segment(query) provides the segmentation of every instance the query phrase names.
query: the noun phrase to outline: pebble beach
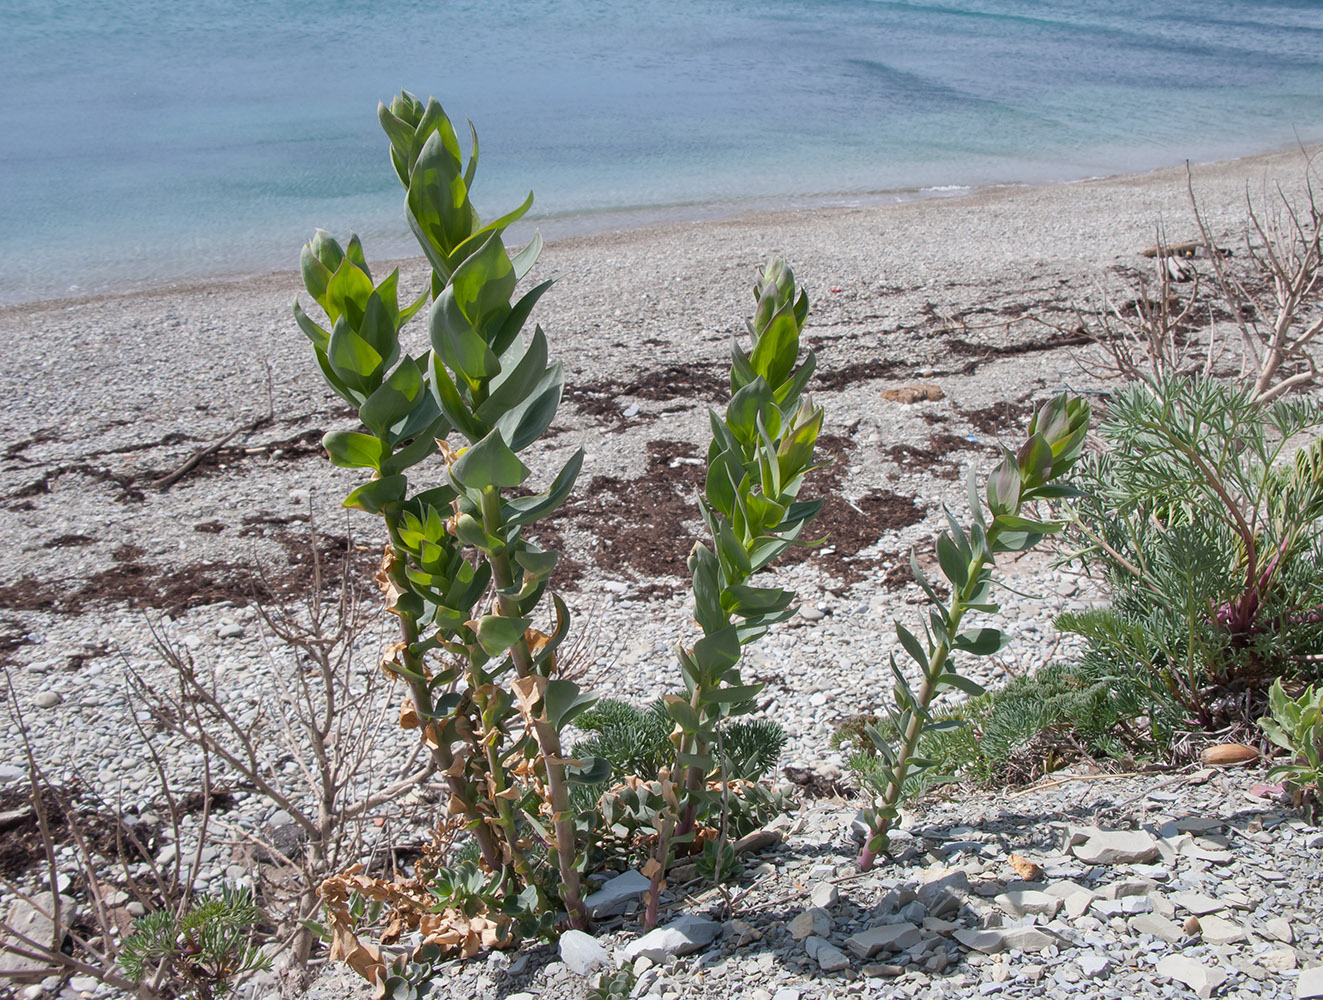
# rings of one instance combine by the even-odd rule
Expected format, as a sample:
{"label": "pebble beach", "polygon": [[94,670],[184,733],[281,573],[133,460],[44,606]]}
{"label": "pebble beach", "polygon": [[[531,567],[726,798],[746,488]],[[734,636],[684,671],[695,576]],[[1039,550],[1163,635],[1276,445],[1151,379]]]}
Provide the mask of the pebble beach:
{"label": "pebble beach", "polygon": [[[576,495],[542,530],[565,555],[556,582],[575,617],[574,669],[600,692],[642,703],[678,685],[671,646],[693,636],[681,571],[700,527],[693,501],[712,407],[725,406],[730,337],[742,335],[756,269],[772,256],[786,257],[812,304],[805,341],[819,359],[813,394],[827,411],[822,448],[831,462],[811,485],[834,499],[824,513],[826,541],[769,571],[768,581],[797,592],[802,612],[748,652],[745,677],[766,684],[759,709],[791,734],[782,765],[838,780],[846,763],[827,743],[843,718],[880,709],[888,695],[894,620],[922,614],[918,588],[905,577],[911,551],[926,559],[946,505],[961,510],[969,468],[990,469],[1002,443],[1014,444],[1035,407],[1060,391],[1106,392],[1090,371],[1081,318],[1125,294],[1161,230],[1171,242],[1196,238],[1185,166],[1048,187],[1007,186],[892,204],[825,207],[591,234],[549,242],[532,277],[561,276],[534,313],[566,371],[566,392],[554,430],[522,456],[541,484],[580,446],[587,452]],[[307,590],[309,526],[366,581],[382,546],[374,519],[339,507],[355,478],[327,463],[317,444],[323,432],[352,427],[344,405],[324,387],[289,310],[302,288],[295,270],[115,296],[34,303],[0,310],[9,363],[0,376],[0,652],[28,741],[49,776],[94,787],[136,809],[153,795],[143,747],[126,721],[142,710],[125,689],[126,670],[169,684],[158,642],[188,651],[241,714],[279,697],[294,660],[266,634],[257,605],[292,601]],[[717,893],[676,888],[672,913],[710,922],[690,927],[695,944],[641,951],[629,903],[598,930],[605,966],[634,961],[642,996],[807,1000],[818,997],[1323,997],[1319,830],[1259,791],[1266,765],[1230,770],[1185,769],[930,798],[910,813],[895,861],[862,876],[853,868],[855,803],[845,796],[809,800],[781,822],[779,841],[751,856],[731,907]],[[1014,639],[1002,655],[970,666],[990,686],[1072,653],[1052,619],[1100,599],[1095,581],[1037,551],[1001,568],[1014,582],[999,623]],[[1245,231],[1247,197],[1300,196],[1308,149],[1190,167],[1189,182],[1214,236],[1234,246]],[[434,986],[435,997],[583,997],[580,957],[550,947],[452,967]],[[13,724],[0,731],[0,793],[22,784],[24,747]],[[258,831],[280,822],[274,807],[238,788],[233,823]],[[378,615],[358,636],[362,671],[372,672],[389,632]],[[410,754],[410,735],[388,727],[373,750],[383,770]],[[418,259],[378,264],[366,248],[377,277],[399,263],[402,286],[417,295],[428,275]],[[352,996],[362,986],[330,969],[313,995]],[[233,878],[234,859],[217,854],[202,881]],[[169,766],[187,777],[197,758],[168,747]],[[1016,852],[1041,869],[1028,881],[1008,864]],[[52,983],[33,995],[78,996],[80,984]],[[415,354],[426,345],[425,323],[414,321]]]}

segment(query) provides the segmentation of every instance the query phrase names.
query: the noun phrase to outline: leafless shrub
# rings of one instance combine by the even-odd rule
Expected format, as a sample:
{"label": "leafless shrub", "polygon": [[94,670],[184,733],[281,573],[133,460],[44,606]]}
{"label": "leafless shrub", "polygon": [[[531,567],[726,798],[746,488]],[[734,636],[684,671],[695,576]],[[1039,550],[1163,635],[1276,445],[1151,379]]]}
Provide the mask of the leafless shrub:
{"label": "leafless shrub", "polygon": [[130,687],[160,727],[225,765],[235,779],[291,817],[296,838],[273,838],[271,832],[227,824],[227,830],[279,864],[261,883],[264,910],[279,923],[277,938],[286,950],[281,962],[288,977],[304,979],[318,940],[319,886],[328,875],[370,858],[366,827],[398,812],[410,792],[420,795],[435,766],[415,743],[384,777],[373,774],[383,729],[395,731],[383,673],[356,662],[358,642],[369,622],[351,572],[339,574],[342,584],[335,594],[329,593],[315,526],[309,525],[310,581],[299,607],[258,607],[268,648],[269,669],[258,677],[251,711],[236,705],[218,686],[215,671],[200,668],[191,655],[156,632],[157,647],[170,669],[174,686],[155,687],[138,671],[130,670]]}
{"label": "leafless shrub", "polygon": [[[205,848],[213,844],[211,760],[205,749],[202,756],[200,804],[172,783],[164,763],[139,725],[136,733],[149,749],[156,795],[154,813],[163,813],[174,851],[160,851],[156,832],[134,822],[125,810],[96,793],[90,782],[75,782],[76,793],[60,789],[40,765],[35,754],[11,683],[6,706],[23,745],[31,812],[19,824],[35,828],[32,850],[40,856],[34,873],[0,877],[8,904],[0,924],[0,978],[22,980],[63,973],[87,976],[141,1000],[154,1000],[175,995],[179,984],[171,981],[171,970],[165,962],[135,983],[118,966],[122,945],[133,924],[126,905],[135,901],[146,911],[169,911],[181,916],[193,903]],[[197,822],[187,825],[184,817],[196,808]]]}
{"label": "leafless shrub", "polygon": [[[1306,161],[1303,197],[1294,200],[1278,184],[1274,198],[1266,193],[1258,205],[1246,190],[1248,224],[1244,242],[1244,268],[1237,268],[1221,254],[1209,252],[1215,284],[1239,331],[1243,357],[1240,378],[1252,382],[1257,396],[1263,403],[1314,382],[1318,373],[1311,346],[1323,327],[1323,213],[1313,191],[1313,158]],[[1187,187],[1204,246],[1212,251],[1213,236],[1194,195],[1192,178],[1187,168]]]}
{"label": "leafless shrub", "polygon": [[[1153,273],[1133,279],[1125,295],[1105,294],[1103,306],[1090,316],[1080,315],[1078,328],[1099,346],[1099,354],[1078,360],[1085,372],[1096,377],[1156,382],[1170,375],[1225,376],[1250,387],[1263,403],[1315,383],[1319,375],[1312,347],[1323,329],[1323,209],[1313,195],[1313,159],[1306,161],[1303,194],[1293,198],[1279,185],[1257,201],[1246,191],[1247,220],[1241,246],[1234,251],[1220,245],[1194,192],[1192,173],[1187,168],[1187,188],[1200,239],[1188,243],[1170,244],[1160,227],[1156,246],[1144,254],[1153,258]],[[1222,328],[1232,324],[1239,336],[1227,338]]]}

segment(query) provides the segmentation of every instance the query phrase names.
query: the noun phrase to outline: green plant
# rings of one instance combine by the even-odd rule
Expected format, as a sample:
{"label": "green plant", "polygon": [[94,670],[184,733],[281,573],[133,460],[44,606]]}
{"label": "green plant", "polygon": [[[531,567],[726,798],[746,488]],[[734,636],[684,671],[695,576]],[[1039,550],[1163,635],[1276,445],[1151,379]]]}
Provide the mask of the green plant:
{"label": "green plant", "polygon": [[1099,433],[1107,449],[1082,463],[1074,480],[1082,494],[1072,526],[1083,560],[1101,563],[1113,590],[1113,607],[1060,616],[1059,627],[1085,636],[1096,653],[1148,680],[1155,703],[1169,702],[1204,729],[1221,728],[1216,699],[1228,683],[1278,675],[1297,667],[1317,636],[1323,603],[1323,531],[1323,442],[1316,440],[1291,455],[1292,442],[1323,427],[1323,407],[1301,398],[1258,403],[1251,388],[1233,387],[1212,380],[1168,378],[1158,383],[1130,385],[1113,396]]}
{"label": "green plant", "polygon": [[932,770],[935,762],[916,753],[925,732],[959,727],[960,719],[935,720],[930,707],[943,690],[958,689],[974,697],[982,694],[982,687],[956,671],[952,654],[987,655],[1000,650],[1007,638],[993,627],[968,628],[964,620],[969,613],[996,613],[1000,608],[992,600],[994,560],[997,554],[1024,551],[1065,526],[1061,520],[1031,520],[1021,513],[1034,502],[1069,496],[1074,492],[1057,484],[1080,456],[1091,412],[1085,401],[1061,395],[1047,403],[1032,417],[1026,441],[1016,453],[1008,452],[986,482],[986,517],[972,473],[969,483],[972,520],[968,533],[948,510],[949,529],[936,539],[938,563],[952,590],[949,600],[944,603],[912,557],[914,577],[929,598],[931,608],[921,639],[903,625],[895,623],[900,644],[919,669],[922,682],[916,692],[892,656],[891,667],[895,677],[894,702],[886,717],[863,730],[877,755],[856,775],[875,800],[863,813],[870,832],[859,859],[862,869],[870,869],[878,851],[885,850],[903,798],[916,787],[912,779]]}
{"label": "green plant", "polygon": [[259,914],[250,891],[227,887],[218,895],[194,902],[184,913],[160,909],[139,919],[121,946],[118,961],[123,973],[136,985],[165,973],[161,981],[170,983],[178,995],[192,995],[204,1000],[227,994],[250,973],[270,968],[270,959],[252,941]]}
{"label": "green plant", "polygon": [[[1133,727],[1133,720],[1144,712],[1142,692],[1137,682],[1087,654],[1082,662],[1048,664],[1028,676],[1014,678],[1003,687],[931,713],[935,723],[960,722],[955,728],[926,728],[919,742],[918,757],[934,761],[932,770],[910,777],[906,797],[945,775],[985,786],[1003,786],[1035,779],[1080,758],[1128,760],[1154,748],[1153,740]],[[851,750],[849,764],[856,773],[871,773],[879,758],[865,728],[877,718],[860,717],[843,724],[832,738],[832,746]],[[875,774],[864,782],[868,787],[881,784]]]}
{"label": "green plant", "polygon": [[1289,696],[1278,678],[1269,691],[1269,713],[1258,721],[1265,735],[1277,746],[1287,751],[1289,758],[1285,763],[1275,765],[1269,772],[1269,779],[1285,779],[1292,787],[1297,806],[1305,809],[1315,821],[1323,811],[1323,687],[1308,686],[1295,699]]}
{"label": "green plant", "polygon": [[636,981],[636,977],[632,964],[627,964],[613,974],[601,973],[594,984],[585,995],[585,1000],[620,1000],[630,997]]}
{"label": "green plant", "polygon": [[697,503],[710,536],[710,544],[696,543],[689,557],[697,623],[703,635],[690,647],[679,642],[675,648],[686,693],[665,697],[665,710],[675,726],[676,751],[673,770],[661,777],[666,808],[658,818],[658,846],[648,869],[650,880],[644,926],[655,926],[661,889],[675,846],[692,842],[700,811],[714,800],[708,784],[715,777],[723,790],[733,766],[729,754],[713,754],[727,719],[749,712],[762,685],[743,683],[738,669],[743,647],[761,637],[771,625],[793,616],[793,592],[751,585],[750,579],[792,545],[821,507],[822,500],[802,501],[796,499],[812,461],[824,414],[803,392],[817,364],[813,352],[799,365],[800,339],[809,308],[807,294],[797,292],[792,272],[784,261],[773,260],[761,273],[754,289],[755,314],[747,325],[752,344],[747,354],[738,341],[732,342],[731,400],[723,417],[711,411],[712,440],[708,451],[705,488]]}
{"label": "green plant", "polygon": [[[529,208],[532,199],[492,222],[482,223],[469,197],[477,165],[476,132],[466,164],[452,124],[436,100],[424,104],[406,92],[378,110],[396,172],[406,189],[405,214],[431,267],[428,350],[414,356],[402,349],[401,330],[430,294],[400,307],[397,271],[375,285],[357,236],[343,247],[321,230],[302,252],[304,285],[327,319],[319,326],[297,303],[293,309],[325,379],[357,412],[362,430],[328,432],[322,443],[334,464],[371,473],[343,502],[382,518],[389,540],[378,579],[401,632],[382,668],[409,688],[401,724],[416,729],[449,786],[451,812],[460,814],[502,896],[516,898],[539,889],[531,858],[535,843],[559,874],[555,884],[572,926],[585,925],[580,883],[584,853],[569,793],[574,782],[597,783],[607,773],[605,761],[567,759],[560,744],[563,727],[593,703],[574,682],[555,676],[555,651],[569,629],[569,611],[556,595],[549,597],[555,624],[536,629],[557,557],[526,540],[528,526],[557,507],[573,488],[584,455],[577,451],[538,494],[518,495],[532,474],[518,455],[539,439],[555,417],[564,384],[560,363],[548,363],[547,340],[540,326],[525,336],[525,324],[549,280],[517,296],[516,287],[539,257],[540,237],[512,256],[503,244],[502,231]],[[410,475],[440,450],[444,463],[419,490]],[[342,927],[333,956],[355,950]]]}

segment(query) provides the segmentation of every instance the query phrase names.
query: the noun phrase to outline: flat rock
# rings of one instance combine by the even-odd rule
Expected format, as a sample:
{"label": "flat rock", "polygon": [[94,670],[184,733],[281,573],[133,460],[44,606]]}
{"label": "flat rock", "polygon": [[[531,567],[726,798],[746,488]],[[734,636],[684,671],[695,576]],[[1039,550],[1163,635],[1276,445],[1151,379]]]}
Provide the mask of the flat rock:
{"label": "flat rock", "polygon": [[1297,982],[1295,996],[1296,1000],[1316,1000],[1323,997],[1323,965],[1301,971]]}
{"label": "flat rock", "polygon": [[640,957],[646,957],[654,962],[662,963],[675,956],[694,952],[710,944],[721,932],[721,923],[694,915],[686,914],[664,927],[657,928],[626,946],[623,953],[632,961]]}
{"label": "flat rock", "polygon": [[810,901],[815,908],[829,908],[839,900],[839,891],[836,886],[829,883],[820,883],[813,888],[810,894]]}
{"label": "flat rock", "polygon": [[883,951],[901,951],[917,943],[923,936],[916,925],[906,922],[882,925],[854,934],[845,940],[846,947],[860,958],[868,959]]}
{"label": "flat rock", "polygon": [[58,706],[63,700],[62,695],[57,692],[50,690],[45,690],[39,692],[32,697],[32,703],[36,708],[48,709]]}
{"label": "flat rock", "polygon": [[1266,935],[1278,941],[1288,944],[1294,943],[1294,932],[1290,921],[1283,917],[1273,917],[1265,921],[1263,930]]}
{"label": "flat rock", "polygon": [[1087,978],[1096,979],[1106,978],[1110,972],[1111,966],[1110,960],[1104,955],[1090,952],[1086,952],[1078,957],[1077,962],[1082,972]]}
{"label": "flat rock", "polygon": [[1086,828],[1082,841],[1071,844],[1071,851],[1077,859],[1087,864],[1105,865],[1149,863],[1159,856],[1158,844],[1151,835],[1143,831],[1109,831],[1096,828]]}
{"label": "flat rock", "polygon": [[1063,905],[1063,900],[1059,897],[1040,891],[1030,890],[1007,891],[995,897],[995,901],[1004,911],[1012,916],[1040,915],[1049,918],[1055,917]]}
{"label": "flat rock", "polygon": [[824,941],[817,949],[814,957],[821,969],[828,973],[837,972],[849,967],[850,961],[847,955],[829,942]]}
{"label": "flat rock", "polygon": [[1241,942],[1245,940],[1247,935],[1244,927],[1237,923],[1213,914],[1209,914],[1200,918],[1201,935],[1206,943],[1217,945],[1227,945]]}
{"label": "flat rock", "polygon": [[1277,972],[1289,971],[1298,967],[1298,957],[1293,948],[1283,947],[1271,950],[1259,955],[1255,956],[1255,960],[1265,968]]}
{"label": "flat rock", "polygon": [[827,910],[819,907],[814,907],[803,911],[790,921],[787,927],[795,941],[802,941],[812,935],[827,937],[831,933],[833,922],[831,915]]}
{"label": "flat rock", "polygon": [[637,871],[629,870],[608,880],[596,891],[585,898],[584,903],[591,917],[598,918],[619,915],[625,912],[631,902],[638,899],[650,886],[649,880]]}
{"label": "flat rock", "polygon": [[1204,1000],[1212,996],[1213,992],[1226,981],[1228,975],[1224,971],[1183,955],[1168,954],[1157,962],[1156,971],[1160,975],[1185,984]]}
{"label": "flat rock", "polygon": [[559,953],[561,961],[575,974],[585,976],[609,964],[611,958],[605,947],[592,936],[582,931],[572,929],[562,934],[559,943]]}
{"label": "flat rock", "polygon": [[1168,897],[1173,902],[1187,911],[1199,917],[1220,912],[1227,909],[1227,903],[1198,892],[1185,891],[1172,893]]}
{"label": "flat rock", "polygon": [[1060,938],[1042,929],[1031,927],[976,929],[968,929],[956,931],[953,937],[968,948],[987,954],[995,954],[1005,950],[1039,951],[1060,943]]}
{"label": "flat rock", "polygon": [[1184,939],[1186,935],[1180,926],[1166,917],[1153,913],[1145,913],[1133,917],[1129,922],[1130,929],[1135,933],[1151,935],[1171,943],[1176,943]]}
{"label": "flat rock", "polygon": [[[52,897],[49,891],[33,894],[31,903],[24,900],[14,900],[10,906],[6,918],[6,923],[17,932],[33,940],[50,943],[53,939],[55,926],[49,914],[53,912]],[[41,980],[52,973],[53,969],[49,964],[38,960],[4,953],[0,955],[0,962],[9,974],[7,978],[13,981],[24,982]],[[77,903],[70,896],[60,895],[62,921],[66,927],[76,914]],[[0,938],[0,947],[4,939]]]}

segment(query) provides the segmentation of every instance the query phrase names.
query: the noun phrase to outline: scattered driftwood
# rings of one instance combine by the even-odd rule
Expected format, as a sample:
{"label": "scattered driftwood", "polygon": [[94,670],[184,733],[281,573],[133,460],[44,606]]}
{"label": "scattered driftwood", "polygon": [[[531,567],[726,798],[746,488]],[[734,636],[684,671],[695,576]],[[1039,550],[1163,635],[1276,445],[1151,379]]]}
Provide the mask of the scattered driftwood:
{"label": "scattered driftwood", "polygon": [[[1210,256],[1208,245],[1202,241],[1186,241],[1181,243],[1157,244],[1141,251],[1141,255],[1148,258],[1185,258],[1206,257]],[[1215,251],[1217,255],[1224,257],[1233,256],[1230,248],[1216,247]]]}
{"label": "scattered driftwood", "polygon": [[186,460],[171,472],[164,476],[153,481],[150,485],[162,491],[167,490],[195,468],[205,459],[219,451],[239,434],[251,434],[273,422],[273,416],[269,413],[263,416],[235,428],[220,438],[203,448],[196,451]]}

